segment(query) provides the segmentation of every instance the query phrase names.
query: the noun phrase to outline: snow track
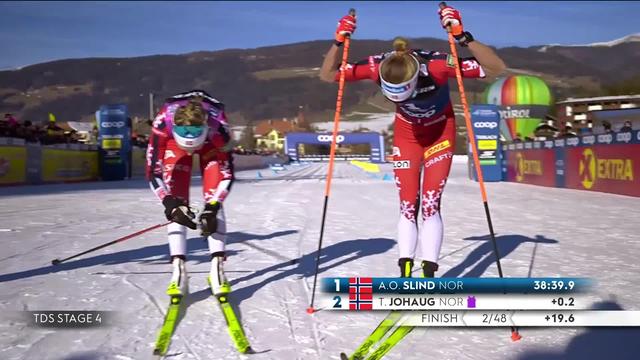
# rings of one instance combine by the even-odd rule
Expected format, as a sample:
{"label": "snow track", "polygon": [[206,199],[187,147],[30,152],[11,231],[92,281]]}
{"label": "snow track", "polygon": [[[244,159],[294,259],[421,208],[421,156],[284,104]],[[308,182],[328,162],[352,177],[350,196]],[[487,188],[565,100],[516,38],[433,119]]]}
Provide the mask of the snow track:
{"label": "snow track", "polygon": [[[0,360],[148,359],[168,301],[164,292],[170,276],[165,230],[158,230],[53,267],[49,261],[82,251],[164,220],[161,205],[154,199],[144,180],[116,182],[0,188],[0,230],[2,249],[0,253]],[[225,206],[228,222],[228,260],[225,267],[234,291],[230,297],[256,354],[239,356],[229,339],[223,317],[206,284],[209,262],[206,242],[195,232],[189,232],[187,268],[191,287],[169,352],[171,360],[194,359],[337,359],[339,352],[353,350],[385,314],[319,311],[312,315],[304,312],[310,301],[327,164],[304,164],[277,171],[266,169],[240,172]],[[546,188],[508,183],[492,183],[488,185],[489,199],[506,276],[583,276],[596,278],[600,285],[589,296],[595,307],[640,309],[636,294],[640,293],[640,247],[637,226],[640,215],[640,198]],[[383,181],[381,174],[371,175],[350,164],[336,164],[320,266],[320,276],[393,276],[397,275],[395,235],[398,210],[394,181]],[[522,329],[523,340],[514,344],[509,339],[509,329],[416,329],[385,358],[392,359],[495,359],[518,360],[612,358],[635,359],[640,351],[636,329]],[[466,180],[466,165],[455,163],[443,200],[445,239],[441,255],[439,276],[497,276],[477,183]],[[28,327],[22,310],[114,310],[118,312],[112,326],[89,330],[54,330]],[[191,190],[194,203],[201,203],[199,181],[195,179]],[[391,174],[391,165],[382,165],[383,173]]]}

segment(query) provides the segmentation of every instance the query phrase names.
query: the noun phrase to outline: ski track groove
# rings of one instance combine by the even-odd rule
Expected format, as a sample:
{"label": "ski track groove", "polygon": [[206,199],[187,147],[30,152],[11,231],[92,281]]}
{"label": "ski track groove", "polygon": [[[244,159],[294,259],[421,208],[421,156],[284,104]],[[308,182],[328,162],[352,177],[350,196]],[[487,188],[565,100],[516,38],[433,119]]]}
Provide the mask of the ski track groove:
{"label": "ski track groove", "polygon": [[[121,279],[124,283],[137,289],[141,291],[145,296],[156,308],[159,311],[163,318],[167,314],[163,310],[163,306],[160,306],[156,298],[150,293],[143,288],[132,281],[128,279],[130,275],[126,275]],[[177,338],[181,340],[185,346],[188,351],[198,360],[203,360],[193,349],[186,337],[178,335],[176,330],[172,336],[172,338]]]}

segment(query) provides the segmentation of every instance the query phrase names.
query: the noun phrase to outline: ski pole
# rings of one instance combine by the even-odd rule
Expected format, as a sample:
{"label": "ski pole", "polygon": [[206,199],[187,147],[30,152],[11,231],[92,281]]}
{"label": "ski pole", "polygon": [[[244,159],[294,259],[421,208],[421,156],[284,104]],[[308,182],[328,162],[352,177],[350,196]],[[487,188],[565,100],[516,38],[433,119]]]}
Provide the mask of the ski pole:
{"label": "ski pole", "polygon": [[161,223],[144,229],[131,234],[98,246],[77,254],[61,259],[57,258],[51,261],[52,265],[57,265],[61,263],[69,260],[86,254],[106,247],[135,237],[145,233],[167,225],[172,222],[167,222],[165,223]]}
{"label": "ski pole", "polygon": [[[500,260],[500,256],[490,214],[485,186],[477,152],[476,143],[473,128],[471,122],[469,109],[465,93],[459,61],[457,61],[458,55],[453,35],[451,31],[451,27],[447,27],[448,33],[448,37],[451,53],[454,59],[456,77],[460,95],[461,102],[463,106],[465,122],[469,139],[471,144],[474,163],[481,192],[484,207],[493,248],[495,254],[497,267],[500,278],[504,278]],[[511,339],[515,341],[522,339],[517,328],[511,326]],[[440,9],[447,6],[444,1],[439,4]]]}
{"label": "ski pole", "polygon": [[[335,153],[337,134],[338,133],[345,79],[345,69],[347,64],[348,54],[350,43],[350,37],[346,35],[345,39],[340,70],[339,85],[337,97],[331,146],[330,147],[330,156],[328,170],[326,178],[326,182],[325,193],[318,247],[315,262],[315,268],[311,299],[307,312],[311,315],[315,310],[313,306],[314,303],[319,266],[325,223],[327,209],[335,157]],[[355,16],[355,9],[349,9],[349,15]]]}

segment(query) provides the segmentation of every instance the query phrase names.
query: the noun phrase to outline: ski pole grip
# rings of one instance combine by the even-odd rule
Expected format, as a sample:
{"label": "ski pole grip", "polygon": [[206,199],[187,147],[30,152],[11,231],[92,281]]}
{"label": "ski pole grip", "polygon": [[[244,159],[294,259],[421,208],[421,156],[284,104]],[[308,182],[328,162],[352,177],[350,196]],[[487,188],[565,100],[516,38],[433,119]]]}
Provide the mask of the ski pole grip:
{"label": "ski pole grip", "polygon": [[[441,10],[447,7],[447,6],[446,2],[443,1],[438,4],[439,9]],[[450,33],[451,33],[452,29],[450,25],[449,24],[446,28],[447,32]]]}

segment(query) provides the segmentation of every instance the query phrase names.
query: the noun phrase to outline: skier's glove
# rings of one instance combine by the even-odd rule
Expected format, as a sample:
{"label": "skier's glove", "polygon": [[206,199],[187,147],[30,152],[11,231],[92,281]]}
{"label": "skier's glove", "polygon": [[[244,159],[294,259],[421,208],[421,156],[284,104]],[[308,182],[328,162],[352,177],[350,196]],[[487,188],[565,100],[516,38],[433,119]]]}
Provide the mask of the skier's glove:
{"label": "skier's glove", "polygon": [[355,31],[356,27],[356,17],[351,15],[346,15],[339,20],[335,35],[336,45],[341,46],[347,36],[351,36]]}
{"label": "skier's glove", "polygon": [[452,34],[461,46],[467,46],[470,42],[475,41],[471,33],[464,31],[463,25],[459,11],[449,6],[442,6],[438,11],[440,18],[441,24],[445,29],[449,29]]}
{"label": "skier's glove", "polygon": [[165,207],[165,213],[167,220],[186,226],[192,229],[197,229],[197,224],[193,220],[195,219],[195,215],[187,205],[186,201],[177,198],[171,195],[166,195],[162,202]]}
{"label": "skier's glove", "polygon": [[219,202],[214,202],[213,204],[207,203],[204,208],[200,215],[200,220],[201,230],[202,236],[208,236],[216,232],[218,224],[217,218],[217,214],[221,206]]}

